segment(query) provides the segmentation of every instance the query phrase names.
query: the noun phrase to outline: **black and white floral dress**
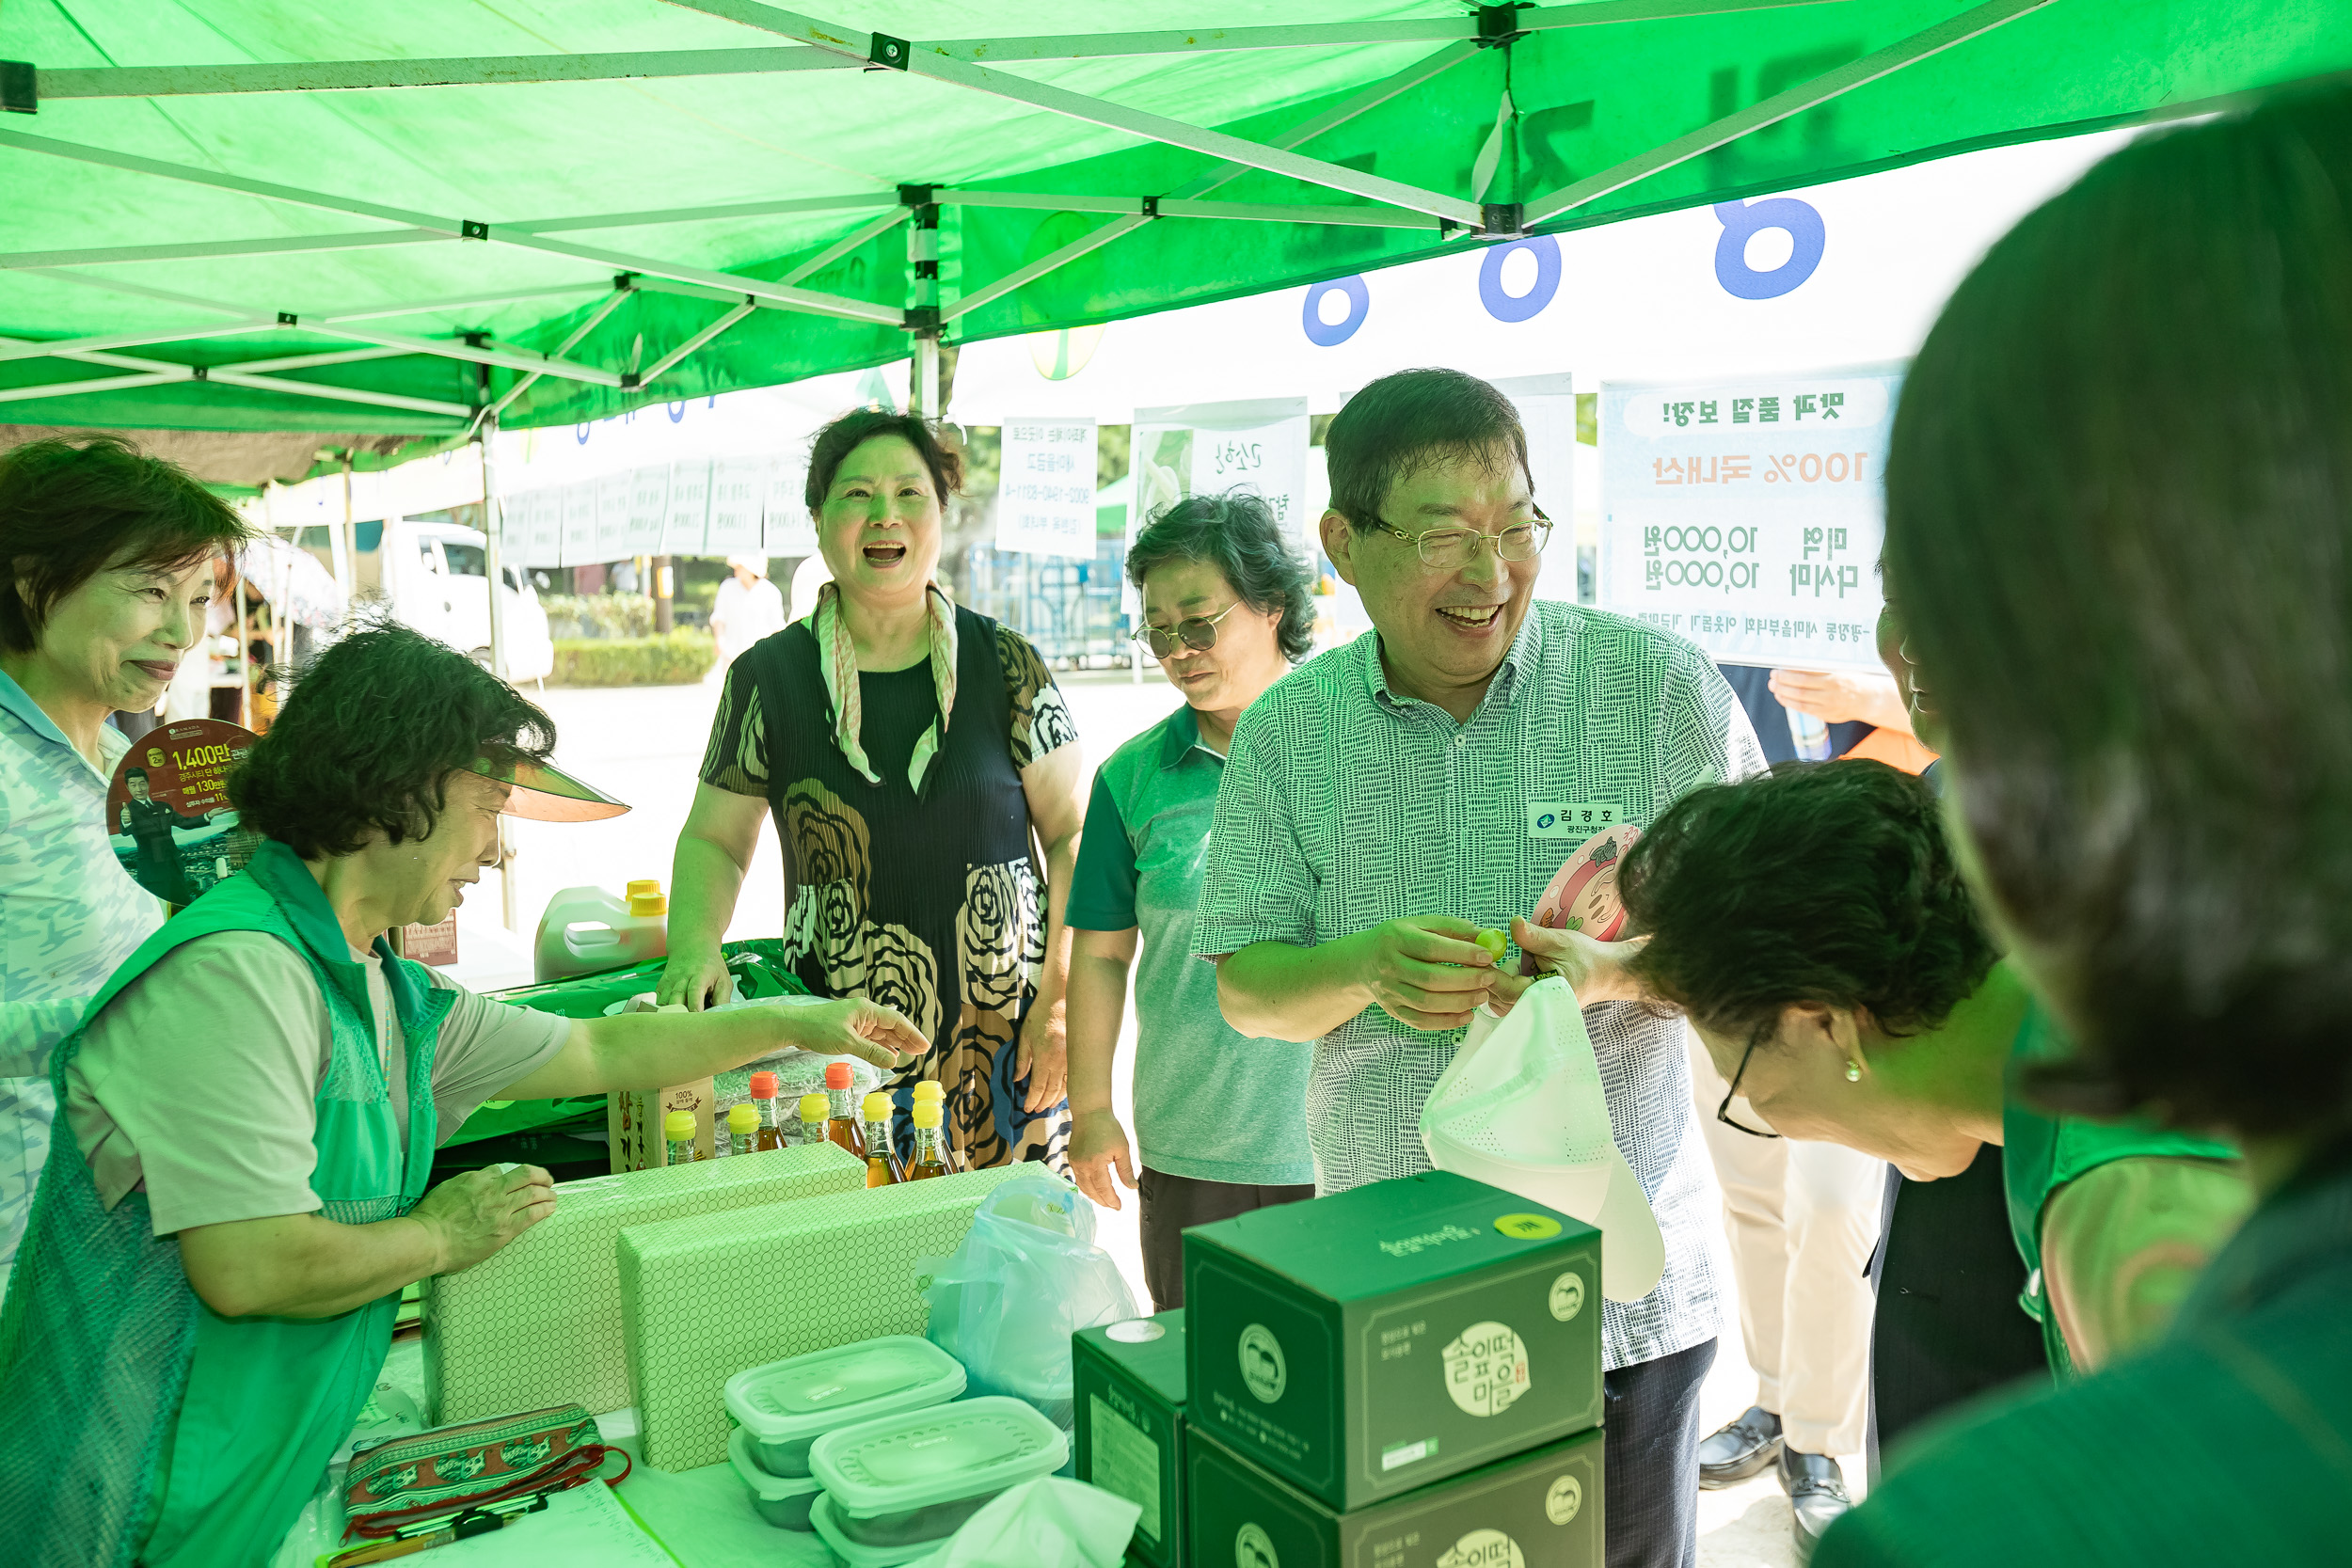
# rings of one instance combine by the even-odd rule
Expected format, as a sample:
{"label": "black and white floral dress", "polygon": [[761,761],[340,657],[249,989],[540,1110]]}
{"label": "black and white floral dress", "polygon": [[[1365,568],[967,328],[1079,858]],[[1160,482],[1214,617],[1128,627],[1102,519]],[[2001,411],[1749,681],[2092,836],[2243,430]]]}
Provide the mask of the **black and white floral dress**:
{"label": "black and white floral dress", "polygon": [[1014,1079],[1017,1033],[1034,998],[1044,950],[1045,910],[1021,770],[1078,738],[1065,704],[1043,661],[1025,638],[987,617],[956,608],[952,710],[916,784],[909,781],[909,760],[940,716],[936,679],[929,664],[889,673],[859,673],[860,737],[874,781],[843,754],[813,623],[805,619],[757,643],[730,667],[700,778],[717,788],[768,799],[783,844],[787,883],[785,955],[803,979],[820,994],[865,997],[898,1009],[934,1042],[932,1051],[892,1080],[896,1147],[910,1147],[912,1085],[934,1077],[946,1089],[945,1123],[951,1146],[972,1168],[1034,1159],[1064,1171],[1071,1117],[1066,1100],[1035,1114],[1022,1109],[1027,1084]]}

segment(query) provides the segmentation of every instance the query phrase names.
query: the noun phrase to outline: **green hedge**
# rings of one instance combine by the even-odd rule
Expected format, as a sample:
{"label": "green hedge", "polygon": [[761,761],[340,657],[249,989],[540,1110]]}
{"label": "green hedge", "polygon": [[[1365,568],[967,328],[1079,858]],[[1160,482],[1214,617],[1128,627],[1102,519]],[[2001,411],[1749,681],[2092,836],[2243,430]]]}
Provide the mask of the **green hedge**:
{"label": "green hedge", "polygon": [[548,619],[550,635],[557,639],[606,638],[611,639],[642,638],[652,636],[655,609],[653,598],[644,594],[611,594],[581,595],[542,594],[540,603]]}
{"label": "green hedge", "polygon": [[706,632],[681,628],[664,636],[621,639],[565,639],[553,641],[554,664],[548,684],[569,687],[608,687],[636,685],[683,685],[700,680],[716,664],[716,641]]}

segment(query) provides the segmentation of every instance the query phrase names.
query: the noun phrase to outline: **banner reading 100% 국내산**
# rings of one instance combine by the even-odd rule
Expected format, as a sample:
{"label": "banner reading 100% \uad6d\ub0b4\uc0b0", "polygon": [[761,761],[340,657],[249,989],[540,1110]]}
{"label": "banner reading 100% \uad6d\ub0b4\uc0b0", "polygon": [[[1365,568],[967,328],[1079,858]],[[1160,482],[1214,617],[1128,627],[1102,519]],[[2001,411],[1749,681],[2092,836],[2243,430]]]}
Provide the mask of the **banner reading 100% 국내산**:
{"label": "banner reading 100% \uad6d\ub0b4\uc0b0", "polygon": [[1677,632],[1724,662],[1811,669],[1880,669],[1873,634],[1883,601],[1876,569],[1883,531],[1883,466],[1902,368],[1878,366],[1704,382],[1604,384],[1601,395],[1602,524],[1598,595],[1600,606]]}

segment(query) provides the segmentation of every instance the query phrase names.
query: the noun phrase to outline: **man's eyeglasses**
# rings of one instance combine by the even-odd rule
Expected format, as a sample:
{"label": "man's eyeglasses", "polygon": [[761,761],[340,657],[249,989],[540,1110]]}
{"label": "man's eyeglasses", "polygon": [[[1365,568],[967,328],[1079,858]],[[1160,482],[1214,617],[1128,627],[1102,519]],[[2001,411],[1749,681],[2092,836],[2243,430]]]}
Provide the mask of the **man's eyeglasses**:
{"label": "man's eyeglasses", "polygon": [[1197,651],[1204,651],[1216,645],[1219,623],[1242,602],[1237,601],[1211,617],[1188,617],[1176,622],[1172,628],[1147,626],[1134,634],[1134,641],[1145,644],[1156,658],[1171,657],[1180,645]]}
{"label": "man's eyeglasses", "polygon": [[1765,1037],[1766,1030],[1760,1029],[1751,1037],[1716,1115],[1719,1121],[1743,1133],[1763,1138],[1780,1138],[1779,1133],[1750,1127],[1733,1118],[1729,1114],[1729,1106],[1738,1094],[1740,1084],[1753,1053]]}
{"label": "man's eyeglasses", "polygon": [[1502,562],[1518,563],[1533,561],[1543,553],[1553,526],[1539,507],[1532,507],[1535,521],[1512,525],[1497,533],[1460,528],[1430,530],[1417,534],[1407,533],[1375,517],[1375,528],[1415,546],[1422,563],[1435,570],[1454,571],[1470,564],[1489,543]]}

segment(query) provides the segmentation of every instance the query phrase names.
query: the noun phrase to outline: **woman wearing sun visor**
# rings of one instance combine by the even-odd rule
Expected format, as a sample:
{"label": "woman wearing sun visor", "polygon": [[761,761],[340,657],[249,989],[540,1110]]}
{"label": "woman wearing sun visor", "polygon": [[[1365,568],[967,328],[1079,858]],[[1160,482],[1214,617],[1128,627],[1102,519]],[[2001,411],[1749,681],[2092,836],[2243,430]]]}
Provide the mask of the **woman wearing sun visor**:
{"label": "woman wearing sun visor", "polygon": [[571,1022],[476,997],[391,952],[389,930],[444,918],[495,855],[501,813],[567,821],[611,816],[628,809],[549,765],[554,731],[546,714],[457,652],[394,625],[350,635],[315,659],[229,786],[245,821],[266,836],[250,864],[168,922],[110,976],[84,1022],[55,1050],[50,1077],[72,1135],[55,1138],[0,1327],[0,1517],[40,1522],[14,1560],[42,1564],[244,1565],[267,1560],[309,1497],[377,1379],[404,1286],[483,1260],[553,1210],[548,1173],[532,1165],[477,1170],[425,1191],[435,1148],[480,1101],[660,1086],[727,1069],[783,1046],[852,1053],[893,1069],[928,1045],[898,1014],[869,1003]]}
{"label": "woman wearing sun visor", "polygon": [[720,947],[767,816],[776,819],[786,870],[785,956],[818,994],[866,997],[903,1011],[937,1049],[893,1084],[903,1147],[914,1078],[935,1077],[945,1089],[948,1140],[967,1168],[1041,1159],[1062,1168],[1069,1136],[1063,1012],[1071,949],[1062,918],[1083,816],[1081,755],[1067,707],[1036,648],[1012,629],[951,603],[935,580],[947,499],[961,483],[961,460],[919,417],[859,410],[831,423],[815,438],[804,494],[832,578],[812,614],[755,645],[730,667],[690,817],[677,844],[661,1001],[699,1009],[731,991]]}

